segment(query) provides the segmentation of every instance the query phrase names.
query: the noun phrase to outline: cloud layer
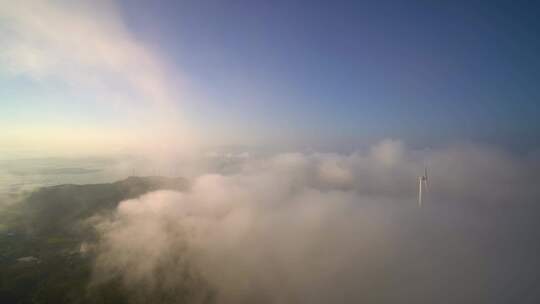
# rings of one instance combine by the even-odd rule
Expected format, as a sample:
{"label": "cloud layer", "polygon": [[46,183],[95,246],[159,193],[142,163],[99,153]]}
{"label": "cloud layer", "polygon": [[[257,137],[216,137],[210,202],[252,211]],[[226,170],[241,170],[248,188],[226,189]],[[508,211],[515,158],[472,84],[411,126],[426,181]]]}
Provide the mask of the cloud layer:
{"label": "cloud layer", "polygon": [[[183,193],[162,191],[151,193],[137,199],[121,202],[113,216],[99,219],[96,226],[101,236],[95,270],[95,284],[115,278],[120,279],[134,302],[174,303],[186,300],[192,303],[388,303],[405,302],[470,303],[503,301],[535,280],[527,270],[537,266],[532,232],[538,225],[531,214],[538,196],[538,161],[533,158],[517,158],[487,148],[464,146],[435,151],[410,151],[397,141],[383,141],[368,152],[348,155],[295,153],[255,159],[244,157],[236,172],[228,174],[208,174],[196,178],[190,191]],[[416,207],[417,176],[428,163],[432,182],[424,208]],[[516,277],[523,283],[519,286],[510,284]]]}

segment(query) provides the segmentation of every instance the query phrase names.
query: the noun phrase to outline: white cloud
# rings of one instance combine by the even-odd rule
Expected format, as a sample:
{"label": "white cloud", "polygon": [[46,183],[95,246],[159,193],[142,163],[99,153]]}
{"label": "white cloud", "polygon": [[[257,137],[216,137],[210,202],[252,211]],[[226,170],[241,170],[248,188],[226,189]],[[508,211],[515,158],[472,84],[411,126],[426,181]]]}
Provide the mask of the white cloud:
{"label": "white cloud", "polygon": [[172,102],[164,70],[157,57],[136,40],[125,27],[121,17],[112,3],[108,1],[96,1],[97,5],[92,5],[69,1],[54,1],[24,0],[22,1],[2,1],[0,12],[3,27],[2,50],[2,60],[12,73],[26,75],[38,80],[53,78],[59,79],[76,86],[91,86],[113,90],[116,83],[120,89],[124,84],[150,102],[159,103]]}
{"label": "white cloud", "polygon": [[[171,82],[169,74],[159,55],[136,39],[127,27],[119,10],[113,1],[100,1],[26,0],[16,1],[0,0],[0,62],[3,72],[15,77],[23,76],[46,86],[67,86],[72,94],[62,94],[62,96],[75,96],[71,103],[94,102],[106,112],[112,112],[118,122],[114,127],[108,126],[105,132],[98,126],[89,126],[88,136],[82,132],[79,137],[91,137],[95,133],[114,136],[118,142],[128,141],[127,146],[133,147],[132,141],[148,149],[173,150],[178,144],[182,148],[193,143],[194,138],[181,115],[179,104],[186,100],[180,79],[179,71],[175,71],[175,83]],[[63,125],[57,126],[53,124],[41,127],[64,129],[57,132],[62,143],[77,139],[76,134],[66,136],[70,128]],[[33,131],[24,126],[19,128],[31,143]],[[123,125],[130,121],[129,127]],[[47,144],[39,143],[42,148]],[[61,114],[63,109],[57,109]],[[15,138],[17,133],[10,136]],[[99,146],[102,150],[107,148]]]}
{"label": "white cloud", "polygon": [[[540,194],[537,189],[538,173],[531,169],[539,165],[535,160],[518,158],[483,147],[463,146],[424,153],[405,149],[402,143],[386,141],[367,152],[348,155],[295,153],[241,160],[240,170],[227,175],[217,174],[203,175],[195,179],[191,190],[184,193],[161,191],[148,194],[137,199],[121,202],[113,217],[102,221],[98,228],[102,236],[95,272],[96,282],[119,276],[134,297],[139,299],[168,299],[164,303],[179,301],[178,290],[189,290],[187,303],[202,303],[208,294],[213,294],[217,303],[394,303],[403,301],[436,302],[443,297],[445,303],[486,300],[483,285],[489,268],[484,259],[496,254],[489,244],[498,240],[497,233],[509,233],[509,227],[500,226],[497,220],[471,212],[479,208],[490,214],[502,205],[534,202]],[[425,162],[430,163],[432,186],[426,204],[421,210],[416,205],[416,182]],[[485,235],[485,231],[493,231],[495,240]]]}

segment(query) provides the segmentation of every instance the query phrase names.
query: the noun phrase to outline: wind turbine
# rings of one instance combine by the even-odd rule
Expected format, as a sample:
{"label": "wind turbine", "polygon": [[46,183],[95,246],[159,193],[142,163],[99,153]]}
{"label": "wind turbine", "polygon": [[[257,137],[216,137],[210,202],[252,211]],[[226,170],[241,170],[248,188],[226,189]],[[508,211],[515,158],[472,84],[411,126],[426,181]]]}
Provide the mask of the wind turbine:
{"label": "wind turbine", "polygon": [[423,190],[424,186],[426,191],[427,191],[428,185],[428,179],[427,168],[425,168],[425,171],[423,176],[419,176],[418,178],[419,186],[418,199],[418,203],[419,207],[421,207],[423,202]]}

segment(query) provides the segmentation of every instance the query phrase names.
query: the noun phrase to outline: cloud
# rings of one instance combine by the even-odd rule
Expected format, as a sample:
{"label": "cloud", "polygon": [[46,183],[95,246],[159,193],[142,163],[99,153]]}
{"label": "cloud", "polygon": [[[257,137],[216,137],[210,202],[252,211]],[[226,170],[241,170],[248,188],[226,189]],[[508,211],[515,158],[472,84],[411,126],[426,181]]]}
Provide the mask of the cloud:
{"label": "cloud", "polygon": [[[76,96],[72,103],[93,102],[113,113],[118,113],[116,128],[96,126],[88,128],[77,128],[78,132],[70,132],[71,127],[51,125],[33,128],[26,126],[13,132],[8,143],[21,136],[33,143],[36,129],[46,127],[48,142],[56,142],[64,149],[64,143],[82,137],[92,138],[99,133],[104,141],[121,142],[125,141],[127,146],[142,145],[149,149],[160,148],[172,150],[175,144],[187,145],[193,141],[182,118],[178,104],[186,99],[185,91],[180,81],[173,82],[159,55],[135,38],[126,25],[118,7],[111,1],[71,1],[55,0],[51,1],[33,0],[12,1],[0,0],[0,64],[4,72],[13,77],[25,77],[43,85],[67,87]],[[135,127],[122,126],[131,120],[138,122]],[[141,129],[141,125],[152,126],[152,133]],[[181,75],[176,70],[174,79],[179,80]],[[88,140],[93,145],[99,144],[99,140]],[[107,144],[103,144],[98,150],[106,149]],[[36,145],[43,147],[44,143],[37,141]]]}
{"label": "cloud", "polygon": [[4,28],[2,59],[12,73],[26,75],[38,80],[44,80],[50,78],[58,78],[75,86],[85,86],[90,85],[105,88],[117,82],[122,82],[148,101],[156,103],[168,103],[171,98],[164,70],[156,56],[135,40],[125,26],[113,3],[106,1],[96,1],[97,5],[91,5],[79,2],[65,1],[55,1],[25,0],[15,2],[3,3],[1,11]]}
{"label": "cloud", "polygon": [[[400,142],[384,141],[365,153],[341,154],[293,153],[266,157],[242,159],[238,171],[226,174],[205,174],[195,179],[191,190],[184,193],[160,191],[122,202],[111,217],[101,218],[96,226],[101,235],[94,273],[94,285],[118,277],[135,303],[159,300],[163,303],[360,303],[432,302],[443,303],[471,302],[491,302],[506,295],[501,287],[517,276],[525,282],[532,280],[521,262],[537,260],[523,234],[537,226],[530,209],[517,208],[509,209],[505,206],[526,206],[538,198],[538,161],[532,158],[518,158],[486,147],[461,146],[427,152],[408,150]],[[421,209],[416,206],[417,175],[422,173],[425,162],[429,164],[432,183],[426,205]],[[499,271],[500,263],[508,263],[512,268]],[[500,219],[500,210],[510,210],[504,219]],[[515,255],[520,255],[524,260],[515,261]]]}

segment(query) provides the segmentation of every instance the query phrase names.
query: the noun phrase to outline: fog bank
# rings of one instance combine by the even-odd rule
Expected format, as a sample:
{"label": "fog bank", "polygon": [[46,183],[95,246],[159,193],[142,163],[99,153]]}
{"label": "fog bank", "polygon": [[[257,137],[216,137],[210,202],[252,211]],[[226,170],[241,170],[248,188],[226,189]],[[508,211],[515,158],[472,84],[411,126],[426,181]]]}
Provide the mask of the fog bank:
{"label": "fog bank", "polygon": [[[536,186],[539,180],[537,158],[518,157],[483,147],[463,146],[433,151],[410,151],[397,141],[384,141],[366,152],[346,155],[310,153],[295,153],[256,158],[242,158],[230,174],[205,174],[194,179],[192,188],[184,193],[165,191],[152,192],[137,199],[121,202],[113,215],[94,219],[101,236],[94,272],[94,284],[118,278],[134,302],[176,303],[187,300],[192,303],[399,303],[407,302],[444,303],[503,303],[511,300],[532,301],[540,296],[533,288],[539,265],[536,258],[539,248],[534,241],[539,227],[534,218],[539,191]],[[429,168],[430,186],[424,207],[418,208],[416,201],[417,179],[426,164]]]}

